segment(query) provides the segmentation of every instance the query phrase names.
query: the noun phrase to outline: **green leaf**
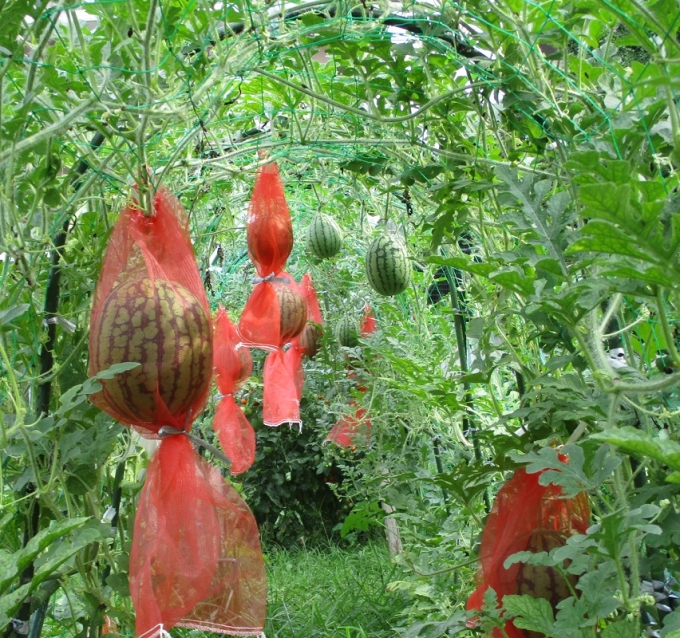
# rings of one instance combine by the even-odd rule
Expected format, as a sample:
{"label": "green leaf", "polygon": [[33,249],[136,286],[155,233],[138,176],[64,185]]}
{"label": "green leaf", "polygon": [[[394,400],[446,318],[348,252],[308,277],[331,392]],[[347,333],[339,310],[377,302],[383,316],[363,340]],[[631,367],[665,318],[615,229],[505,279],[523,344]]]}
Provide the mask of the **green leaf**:
{"label": "green leaf", "polygon": [[137,362],[122,362],[124,363],[115,364],[111,366],[105,370],[101,371],[93,377],[93,379],[106,380],[111,379],[117,374],[131,370],[139,366],[141,364]]}
{"label": "green leaf", "polygon": [[667,638],[680,638],[680,609],[676,609],[664,618],[664,626],[661,632],[662,637]]}
{"label": "green leaf", "polygon": [[621,230],[612,224],[602,221],[592,220],[582,230],[582,237],[573,243],[567,251],[568,253],[585,252],[596,252],[633,257],[645,261],[656,261],[654,254],[643,250],[635,237]]}
{"label": "green leaf", "polygon": [[29,582],[8,594],[4,595],[0,598],[0,630],[4,629],[11,621],[14,615],[25,599],[30,594],[33,584]]}
{"label": "green leaf", "polygon": [[341,537],[346,537],[350,532],[355,531],[365,532],[372,526],[381,526],[384,517],[384,513],[378,502],[372,501],[365,501],[356,504],[350,513],[345,519],[340,530]]}
{"label": "green leaf", "polygon": [[552,607],[548,600],[541,598],[536,598],[526,595],[506,595],[503,599],[503,605],[508,615],[514,617],[513,621],[516,627],[542,633],[549,637],[554,636],[553,631],[554,619]]}
{"label": "green leaf", "polygon": [[90,518],[80,517],[52,523],[49,528],[43,530],[37,534],[28,542],[24,548],[12,554],[0,555],[0,592],[4,591],[11,583],[35,557],[60,538],[85,524]]}
{"label": "green leaf", "polygon": [[620,621],[609,624],[604,629],[601,634],[601,638],[636,638],[635,625],[629,620],[625,619]]}
{"label": "green leaf", "polygon": [[33,587],[37,587],[40,583],[74,555],[89,545],[94,542],[100,541],[108,537],[109,531],[108,526],[102,524],[97,521],[90,521],[90,523],[77,531],[72,538],[64,539],[56,544],[48,551],[46,559],[37,565],[37,569],[32,582]]}
{"label": "green leaf", "polygon": [[443,166],[436,164],[429,164],[421,166],[417,166],[409,169],[400,174],[397,178],[406,186],[410,186],[417,182],[424,183],[428,183],[442,173],[444,169]]}
{"label": "green leaf", "polygon": [[[622,461],[610,452],[607,445],[603,445],[597,450],[590,466],[590,471],[586,473],[584,451],[579,445],[564,445],[559,452],[553,448],[544,448],[537,453],[530,453],[523,455],[516,452],[510,452],[511,458],[519,463],[529,463],[526,469],[527,473],[543,472],[538,480],[541,485],[555,484],[562,487],[564,495],[571,498],[582,491],[597,489]],[[563,464],[558,455],[567,455],[568,462]]]}
{"label": "green leaf", "polygon": [[680,444],[675,441],[652,436],[640,430],[630,426],[620,428],[613,428],[604,432],[592,434],[590,438],[609,443],[616,446],[624,452],[637,457],[649,457],[667,466],[674,471],[680,471]]}
{"label": "green leaf", "polygon": [[12,321],[21,316],[29,309],[30,305],[25,303],[23,304],[18,304],[4,310],[0,311],[0,329],[9,329]]}

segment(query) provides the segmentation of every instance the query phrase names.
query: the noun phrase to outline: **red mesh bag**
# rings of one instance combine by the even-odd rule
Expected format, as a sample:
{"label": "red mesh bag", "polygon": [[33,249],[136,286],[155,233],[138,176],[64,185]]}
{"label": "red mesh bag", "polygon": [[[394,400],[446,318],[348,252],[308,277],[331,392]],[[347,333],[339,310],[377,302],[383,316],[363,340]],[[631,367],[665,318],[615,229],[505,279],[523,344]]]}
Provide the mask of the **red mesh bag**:
{"label": "red mesh bag", "polygon": [[252,358],[249,350],[239,344],[240,340],[236,328],[230,320],[224,308],[220,307],[215,318],[214,343],[214,367],[218,390],[222,396],[213,421],[213,425],[222,446],[231,463],[231,474],[238,475],[251,467],[255,459],[256,436],[244,413],[235,402],[233,393],[245,382],[252,372]]}
{"label": "red mesh bag", "polygon": [[366,305],[364,309],[364,315],[361,322],[360,329],[360,333],[362,337],[366,338],[374,333],[377,327],[377,320],[370,306]]}
{"label": "red mesh bag", "polygon": [[218,471],[195,453],[187,436],[173,436],[164,440],[149,466],[136,517],[133,544],[130,557],[130,589],[137,615],[137,635],[148,637],[162,635],[161,629],[179,626],[233,635],[259,635],[263,630],[266,608],[266,579],[256,522],[248,507]]}
{"label": "red mesh bag", "polygon": [[295,383],[298,401],[301,401],[305,380],[304,369],[302,365],[303,356],[314,356],[318,350],[322,330],[323,320],[310,274],[306,273],[299,285],[304,297],[307,311],[307,321],[302,332],[293,339],[290,348],[286,351],[284,356],[287,368]]}
{"label": "red mesh bag", "polygon": [[263,374],[263,422],[270,427],[286,423],[301,425],[300,412],[299,408],[301,389],[300,385],[302,372],[296,350],[287,358],[281,346],[296,338],[304,328],[307,318],[307,307],[302,290],[289,273],[282,272],[271,285],[277,293],[280,333],[276,349],[266,357]]}
{"label": "red mesh bag", "polygon": [[302,365],[302,359],[304,355],[303,350],[296,345],[296,341],[294,340],[293,345],[286,352],[285,350],[284,358],[288,373],[293,379],[295,385],[298,402],[301,400],[304,387],[305,379],[304,369]]}
{"label": "red mesh bag", "polygon": [[279,348],[266,356],[263,375],[263,420],[265,425],[275,427],[284,423],[295,424],[301,426],[300,409],[300,400],[298,396],[298,386],[294,372],[291,368],[291,363],[286,361],[286,352]]}
{"label": "red mesh bag", "polygon": [[186,216],[180,203],[163,187],[154,194],[152,214],[146,218],[134,203],[121,212],[110,238],[94,298],[91,319],[89,375],[94,375],[118,363],[135,362],[141,365],[102,381],[102,390],[91,397],[94,403],[119,421],[135,428],[147,438],[164,438],[147,471],[147,481],[141,493],[130,557],[130,589],[137,616],[137,634],[148,636],[160,635],[163,628],[181,625],[241,635],[259,634],[264,622],[265,576],[256,523],[248,508],[218,473],[195,453],[187,437],[192,421],[205,404],[212,372],[212,330],[208,304],[189,238]]}
{"label": "red mesh bag", "polygon": [[321,345],[320,341],[323,333],[323,320],[315,290],[309,273],[306,273],[300,283],[300,288],[303,293],[307,309],[307,322],[303,330],[298,337],[293,340],[293,347],[300,349],[305,356],[314,357],[317,353]]}
{"label": "red mesh bag", "polygon": [[[485,593],[489,587],[494,589],[500,603],[507,594],[525,594],[548,599],[554,607],[562,599],[568,597],[569,588],[564,580],[558,581],[559,573],[552,568],[515,563],[506,570],[503,565],[506,559],[513,554],[522,551],[547,551],[565,544],[568,537],[574,534],[584,534],[589,525],[590,511],[586,493],[581,493],[570,499],[561,498],[561,487],[551,484],[545,487],[539,484],[540,473],[529,474],[522,468],[515,471],[511,478],[499,491],[482,534],[477,588],[467,600],[467,609],[481,610]],[[509,620],[504,627],[508,638],[530,638],[528,633],[515,627]],[[494,630],[492,634],[493,638],[502,638],[502,632]],[[544,586],[546,582],[552,585],[548,588]]]}
{"label": "red mesh bag", "polygon": [[354,416],[349,415],[341,417],[331,430],[326,438],[326,442],[332,442],[342,447],[350,447],[355,448],[361,445],[367,445],[370,440],[371,426],[371,422],[366,410],[358,405],[355,401],[350,401],[349,406],[354,409]]}
{"label": "red mesh bag", "polygon": [[247,241],[249,254],[256,268],[260,281],[256,284],[239,320],[239,332],[242,342],[249,346],[272,350],[278,346],[280,341],[279,324],[279,313],[271,278],[278,278],[293,247],[293,236],[292,223],[277,165],[271,162],[262,168],[256,179],[247,220]]}

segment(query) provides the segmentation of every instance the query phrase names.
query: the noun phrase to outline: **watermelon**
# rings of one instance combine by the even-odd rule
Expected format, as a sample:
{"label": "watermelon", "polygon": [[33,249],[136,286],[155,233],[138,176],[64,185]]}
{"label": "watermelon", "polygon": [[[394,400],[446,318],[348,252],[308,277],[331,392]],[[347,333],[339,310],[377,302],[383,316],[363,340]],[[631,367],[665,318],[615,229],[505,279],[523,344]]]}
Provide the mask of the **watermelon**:
{"label": "watermelon", "polygon": [[298,338],[298,345],[306,356],[313,357],[317,354],[321,347],[321,338],[323,334],[323,327],[312,322],[308,321],[305,327],[300,334]]}
{"label": "watermelon", "polygon": [[[543,598],[550,603],[554,613],[557,613],[557,605],[563,600],[571,596],[571,589],[575,588],[578,580],[576,576],[568,573],[567,580],[556,568],[547,566],[522,563],[518,572],[516,582],[516,593],[522,595],[528,595],[534,598]],[[528,540],[526,550],[533,552],[549,552],[555,548],[565,546],[568,537],[564,532],[542,529],[535,529]],[[525,630],[526,638],[540,638],[543,634]],[[570,561],[565,561],[562,567],[567,568]]]}
{"label": "watermelon", "polygon": [[302,295],[296,290],[286,285],[278,285],[276,288],[280,311],[280,333],[281,343],[286,343],[303,331],[307,321],[307,308],[306,303]]}
{"label": "watermelon", "polygon": [[355,318],[348,316],[344,316],[338,323],[335,328],[335,334],[338,341],[342,346],[349,347],[355,347],[359,345],[359,333],[358,324]]}
{"label": "watermelon", "polygon": [[340,250],[342,243],[342,232],[340,228],[333,218],[328,215],[319,212],[312,221],[308,229],[307,238],[307,245],[309,252],[321,259],[327,259],[336,255]]}
{"label": "watermelon", "polygon": [[381,235],[372,241],[366,253],[366,272],[369,283],[373,289],[381,295],[392,296],[404,292],[410,281],[410,266],[407,251],[403,243],[393,236]]}
{"label": "watermelon", "polygon": [[200,303],[190,291],[178,283],[143,277],[122,284],[113,289],[104,303],[100,322],[92,339],[92,355],[96,363],[96,369],[103,370],[121,362],[139,362],[141,366],[102,381],[102,392],[108,404],[132,423],[156,422],[160,417],[157,413],[157,394],[172,415],[184,413],[205,390],[212,376],[212,337],[209,319]]}

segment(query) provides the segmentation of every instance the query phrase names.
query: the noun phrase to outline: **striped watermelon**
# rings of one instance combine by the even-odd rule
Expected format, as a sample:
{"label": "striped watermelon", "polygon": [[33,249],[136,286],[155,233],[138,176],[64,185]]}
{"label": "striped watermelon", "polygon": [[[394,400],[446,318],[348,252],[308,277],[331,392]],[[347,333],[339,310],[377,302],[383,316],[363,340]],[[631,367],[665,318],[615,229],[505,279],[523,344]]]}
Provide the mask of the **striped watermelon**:
{"label": "striped watermelon", "polygon": [[103,304],[101,318],[92,342],[96,369],[104,370],[117,363],[138,362],[140,366],[103,381],[103,397],[112,408],[132,422],[154,424],[157,420],[155,395],[157,391],[171,414],[176,415],[187,411],[195,400],[203,393],[212,376],[212,338],[210,325],[204,309],[194,295],[182,285],[159,279],[152,282],[147,276],[124,283],[113,289]]}
{"label": "striped watermelon", "polygon": [[[534,598],[543,598],[549,602],[556,614],[558,603],[571,596],[570,584],[573,589],[577,583],[577,577],[572,574],[568,575],[569,583],[557,569],[552,567],[522,563],[518,572],[516,583],[516,593],[522,595],[528,595]],[[537,552],[548,552],[566,544],[567,535],[562,532],[543,529],[537,529],[532,532],[527,544],[526,551]],[[538,638],[544,635],[531,631],[525,630],[526,638]]]}
{"label": "striped watermelon", "polygon": [[327,259],[336,255],[340,250],[342,243],[342,232],[340,228],[333,218],[326,214],[319,212],[312,221],[308,229],[307,238],[307,246],[309,251],[318,258]]}
{"label": "striped watermelon", "polygon": [[366,253],[366,272],[369,283],[373,289],[381,295],[392,296],[400,293],[405,290],[410,281],[410,264],[405,246],[395,237],[383,235],[373,240]]}
{"label": "striped watermelon", "polygon": [[338,341],[342,346],[349,347],[355,347],[359,345],[359,331],[357,321],[352,317],[346,316],[341,318],[335,329],[335,335]]}
{"label": "striped watermelon", "polygon": [[321,338],[323,334],[323,327],[312,322],[308,321],[305,327],[300,334],[298,340],[298,345],[306,356],[313,357],[317,354],[321,346]]}
{"label": "striped watermelon", "polygon": [[307,319],[307,309],[306,302],[303,296],[295,290],[286,285],[278,285],[276,288],[280,310],[280,331],[281,343],[287,343],[301,332],[305,326]]}

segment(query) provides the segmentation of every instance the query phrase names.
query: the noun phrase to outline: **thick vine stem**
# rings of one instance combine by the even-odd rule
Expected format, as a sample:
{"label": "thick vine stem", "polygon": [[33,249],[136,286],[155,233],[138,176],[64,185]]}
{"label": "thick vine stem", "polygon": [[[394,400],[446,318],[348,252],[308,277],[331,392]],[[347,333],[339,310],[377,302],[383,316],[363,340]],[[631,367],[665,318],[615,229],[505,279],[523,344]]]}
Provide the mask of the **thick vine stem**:
{"label": "thick vine stem", "polygon": [[[139,159],[138,176],[138,187],[140,207],[144,215],[149,218],[153,213],[153,187],[146,163],[145,142],[145,135],[150,115],[143,113],[136,134],[137,150]],[[143,64],[142,77],[147,108],[153,104],[153,96],[150,77],[151,69],[151,42],[158,0],[150,0],[148,13],[143,43]]]}

